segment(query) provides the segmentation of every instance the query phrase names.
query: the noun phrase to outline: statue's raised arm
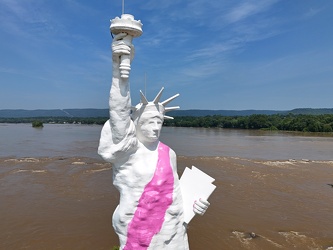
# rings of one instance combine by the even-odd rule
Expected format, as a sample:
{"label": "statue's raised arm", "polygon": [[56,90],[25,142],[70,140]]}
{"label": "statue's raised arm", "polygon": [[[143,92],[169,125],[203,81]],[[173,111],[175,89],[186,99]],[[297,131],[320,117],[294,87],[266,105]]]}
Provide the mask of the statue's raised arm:
{"label": "statue's raised arm", "polygon": [[134,47],[128,37],[130,36],[125,33],[120,33],[113,38],[112,49],[112,69],[113,73],[112,78],[112,84],[110,92],[109,101],[109,106],[110,120],[113,138],[113,142],[117,143],[123,139],[128,131],[131,121],[130,115],[131,109],[131,100],[129,84],[129,78],[124,78],[120,76],[120,60],[122,55],[130,55],[132,60],[134,56]]}
{"label": "statue's raised arm", "polygon": [[131,117],[131,100],[129,82],[129,78],[121,77],[121,71],[120,67],[121,61],[121,56],[125,55],[129,55],[131,61],[134,56],[134,47],[131,41],[131,37],[125,33],[120,33],[115,36],[112,43],[112,82],[109,99],[109,111],[110,119],[105,124],[102,130],[102,134],[99,145],[98,152],[105,160],[112,162],[122,154],[134,149],[137,143],[134,126]]}

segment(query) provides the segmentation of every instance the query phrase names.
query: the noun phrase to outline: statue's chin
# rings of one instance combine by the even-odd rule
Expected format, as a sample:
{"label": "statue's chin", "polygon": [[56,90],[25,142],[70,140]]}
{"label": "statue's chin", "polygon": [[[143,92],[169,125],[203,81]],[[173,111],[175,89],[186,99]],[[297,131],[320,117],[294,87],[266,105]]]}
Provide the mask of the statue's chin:
{"label": "statue's chin", "polygon": [[137,138],[141,141],[139,142],[146,143],[153,143],[158,142],[159,138],[158,136],[148,136],[150,137],[145,137]]}

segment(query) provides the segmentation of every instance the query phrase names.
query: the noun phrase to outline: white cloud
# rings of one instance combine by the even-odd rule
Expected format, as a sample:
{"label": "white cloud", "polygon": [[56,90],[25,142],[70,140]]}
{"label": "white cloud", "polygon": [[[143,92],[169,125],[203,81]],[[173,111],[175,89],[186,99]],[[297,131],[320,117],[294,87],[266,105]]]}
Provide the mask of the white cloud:
{"label": "white cloud", "polygon": [[277,2],[276,0],[256,0],[254,1],[245,1],[240,4],[232,9],[226,16],[227,21],[231,23],[237,22],[264,11],[268,10],[271,6]]}
{"label": "white cloud", "polygon": [[317,15],[318,14],[322,11],[323,11],[323,8],[310,8],[304,15],[305,18],[310,18]]}
{"label": "white cloud", "polygon": [[212,58],[221,56],[221,55],[227,53],[225,52],[231,51],[239,47],[239,44],[236,42],[231,40],[226,43],[213,43],[207,44],[207,46],[203,48],[195,50],[189,55],[185,58],[188,60],[200,60],[206,58]]}

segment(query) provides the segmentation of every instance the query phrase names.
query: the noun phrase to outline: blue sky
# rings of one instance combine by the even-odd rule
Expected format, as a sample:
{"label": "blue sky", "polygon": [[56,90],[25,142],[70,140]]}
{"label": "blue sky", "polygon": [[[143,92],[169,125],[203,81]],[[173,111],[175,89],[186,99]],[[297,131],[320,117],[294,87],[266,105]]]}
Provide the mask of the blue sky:
{"label": "blue sky", "polygon": [[[147,94],[148,99],[152,99],[162,86],[166,87],[163,95],[165,99],[178,92],[181,96],[174,101],[172,105],[180,105],[182,109],[224,109],[235,110],[254,109],[287,110],[295,108],[333,108],[333,0],[247,0],[219,1],[195,0],[149,0],[145,1],[125,0],[125,13],[132,14],[143,22],[143,35],[139,38],[133,39],[136,51],[130,78],[133,105],[139,102],[139,90],[144,88],[146,74]],[[0,0],[0,109],[107,108],[111,76],[111,53],[110,46],[112,39],[109,32],[110,19],[122,14],[121,0]]]}

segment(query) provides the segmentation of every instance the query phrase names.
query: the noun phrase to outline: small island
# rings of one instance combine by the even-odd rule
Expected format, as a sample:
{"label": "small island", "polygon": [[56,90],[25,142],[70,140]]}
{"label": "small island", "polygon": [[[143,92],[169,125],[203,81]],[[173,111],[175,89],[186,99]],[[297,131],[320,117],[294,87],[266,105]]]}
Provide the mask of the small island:
{"label": "small island", "polygon": [[37,128],[43,128],[43,122],[39,120],[34,120],[32,123],[32,127]]}

